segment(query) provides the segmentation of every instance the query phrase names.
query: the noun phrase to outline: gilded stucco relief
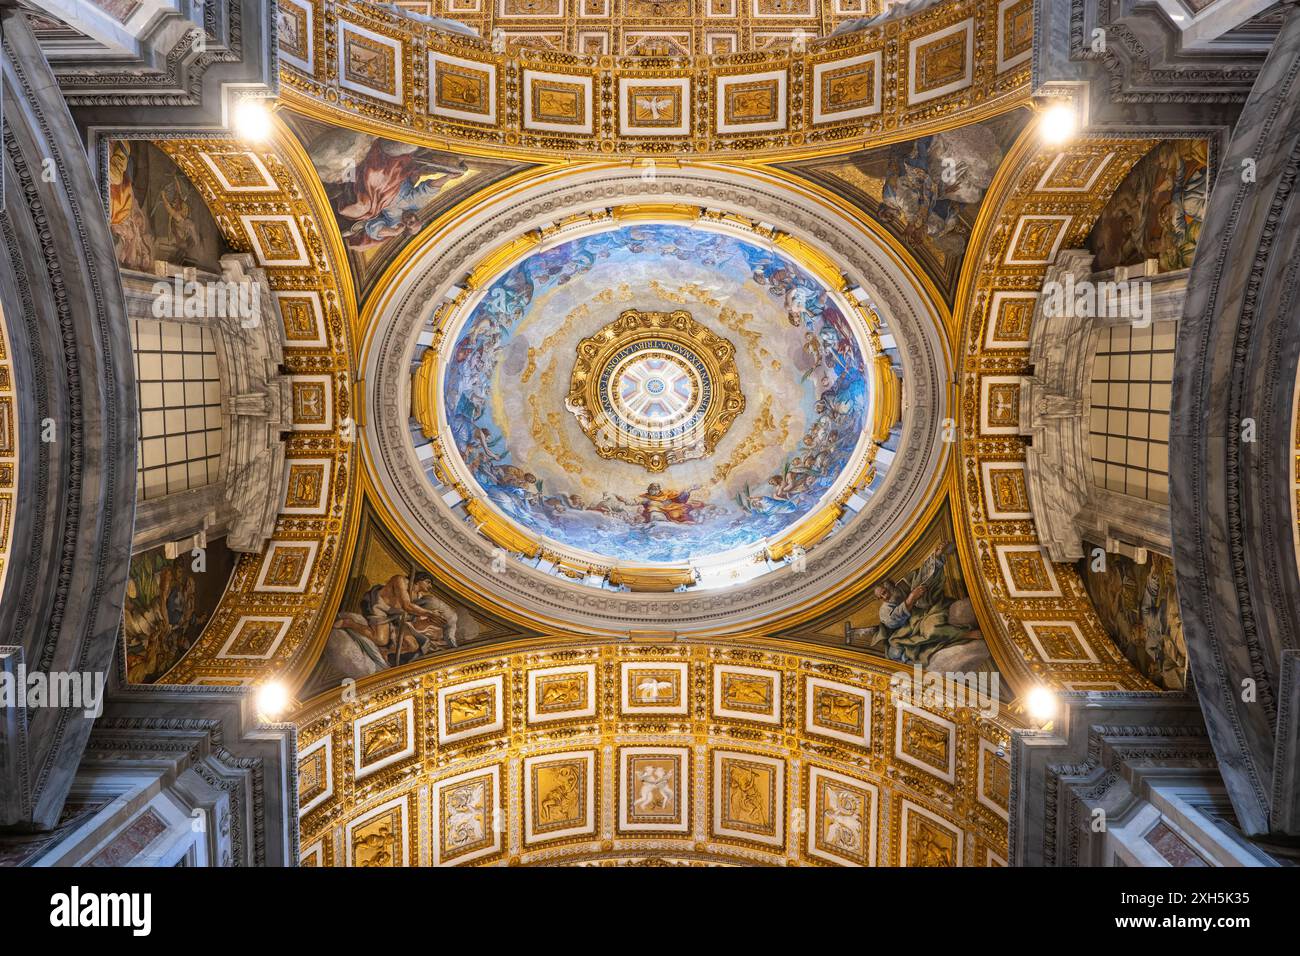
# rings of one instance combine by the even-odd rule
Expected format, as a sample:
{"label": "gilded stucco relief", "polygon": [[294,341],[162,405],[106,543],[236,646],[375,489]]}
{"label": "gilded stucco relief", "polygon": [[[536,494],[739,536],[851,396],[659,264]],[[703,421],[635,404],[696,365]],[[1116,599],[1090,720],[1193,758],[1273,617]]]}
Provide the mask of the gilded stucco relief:
{"label": "gilded stucco relief", "polygon": [[[1027,96],[1033,3],[989,4],[967,0],[930,6],[853,32],[736,55],[716,48],[693,50],[695,39],[659,40],[627,57],[619,50],[561,52],[559,46],[493,45],[491,39],[462,35],[365,3],[281,0],[288,29],[281,34],[283,99],[299,111],[377,134],[424,140],[441,148],[460,143],[468,152],[503,151],[518,156],[619,156],[730,155],[747,159],[761,153],[800,153],[905,139],[955,125],[951,120],[999,113]],[[755,0],[755,12],[770,0]]]}
{"label": "gilded stucco relief", "polygon": [[358,685],[353,703],[328,692],[309,702],[299,716],[303,859],[318,866],[606,864],[674,858],[697,865],[987,866],[1004,861],[1009,800],[1006,746],[1015,721],[912,696],[886,666],[861,665],[842,653],[808,653],[750,645],[549,644],[533,641],[498,652],[466,652]]}

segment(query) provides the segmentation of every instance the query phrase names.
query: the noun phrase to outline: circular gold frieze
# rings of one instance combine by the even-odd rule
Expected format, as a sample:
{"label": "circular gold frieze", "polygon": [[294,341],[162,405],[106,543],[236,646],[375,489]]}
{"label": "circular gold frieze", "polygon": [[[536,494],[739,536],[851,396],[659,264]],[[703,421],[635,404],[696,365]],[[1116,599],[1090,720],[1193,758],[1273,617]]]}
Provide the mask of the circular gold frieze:
{"label": "circular gold frieze", "polygon": [[710,455],[746,405],[734,359],[735,349],[731,342],[698,323],[684,310],[669,312],[626,310],[615,320],[579,343],[566,404],[602,458],[637,464],[652,472],[661,472],[669,466]]}

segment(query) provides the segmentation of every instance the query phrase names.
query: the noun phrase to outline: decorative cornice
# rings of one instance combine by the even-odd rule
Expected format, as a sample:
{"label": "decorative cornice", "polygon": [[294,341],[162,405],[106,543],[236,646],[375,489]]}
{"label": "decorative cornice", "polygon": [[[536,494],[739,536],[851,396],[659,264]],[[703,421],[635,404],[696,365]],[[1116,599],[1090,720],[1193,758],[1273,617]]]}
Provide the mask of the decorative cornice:
{"label": "decorative cornice", "polygon": [[[1008,836],[1013,866],[1062,866],[1099,865],[1098,849],[1092,841],[1091,811],[1114,792],[1137,786],[1143,774],[1170,773],[1211,781],[1216,777],[1215,764],[1195,700],[1184,693],[1128,692],[1062,693],[1062,714],[1048,731],[1013,731],[1010,749],[1013,777]],[[1131,793],[1106,812],[1112,824],[1137,797]]]}
{"label": "decorative cornice", "polygon": [[250,693],[232,688],[186,686],[113,688],[87,745],[87,758],[94,764],[109,762],[127,767],[141,761],[156,771],[160,758],[169,758],[176,765],[172,781],[188,770],[229,799],[229,817],[221,822],[230,827],[230,858],[214,861],[214,866],[294,866],[298,859],[296,750],[298,733],[292,724],[265,724],[255,714]]}
{"label": "decorative cornice", "polygon": [[102,133],[107,126],[118,129],[167,126],[209,129],[221,126],[230,91],[238,87],[241,95],[268,95],[278,87],[276,44],[276,0],[212,0],[204,3],[157,11],[131,49],[120,48],[115,55],[67,55],[67,51],[49,50],[56,79],[79,124]]}

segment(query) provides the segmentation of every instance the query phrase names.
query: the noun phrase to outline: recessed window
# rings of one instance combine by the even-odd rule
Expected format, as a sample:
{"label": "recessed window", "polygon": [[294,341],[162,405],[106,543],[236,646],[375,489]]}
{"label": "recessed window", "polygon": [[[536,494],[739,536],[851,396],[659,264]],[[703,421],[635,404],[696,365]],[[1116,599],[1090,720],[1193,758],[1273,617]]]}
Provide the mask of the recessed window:
{"label": "recessed window", "polygon": [[161,321],[136,320],[132,327],[139,396],[139,438],[137,464],[137,498],[148,500],[206,485],[218,480],[223,439],[218,370],[215,341],[210,331],[200,326]]}
{"label": "recessed window", "polygon": [[1090,390],[1092,402],[1089,419],[1093,478],[1098,487],[1162,503],[1168,502],[1168,439],[1175,322],[1157,322],[1145,329],[1117,326],[1100,330]]}

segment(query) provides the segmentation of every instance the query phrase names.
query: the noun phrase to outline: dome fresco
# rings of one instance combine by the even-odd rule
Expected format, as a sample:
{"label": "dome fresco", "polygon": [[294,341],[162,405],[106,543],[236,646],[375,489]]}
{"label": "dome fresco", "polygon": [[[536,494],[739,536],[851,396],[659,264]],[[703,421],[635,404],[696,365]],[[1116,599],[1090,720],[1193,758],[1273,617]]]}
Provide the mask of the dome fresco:
{"label": "dome fresco", "polygon": [[[440,389],[443,424],[459,458],[456,470],[471,477],[489,503],[530,535],[608,563],[681,563],[746,549],[755,551],[817,510],[851,465],[861,470],[872,399],[862,324],[811,273],[782,253],[735,236],[685,224],[640,223],[583,235],[534,252],[506,270],[460,313],[464,320],[447,331]],[[613,444],[669,447],[683,430],[706,428],[699,444],[649,460],[603,444],[592,417],[606,429],[624,429]],[[593,408],[571,398],[586,374],[593,383]],[[716,422],[704,413],[722,404],[730,410]]]}

